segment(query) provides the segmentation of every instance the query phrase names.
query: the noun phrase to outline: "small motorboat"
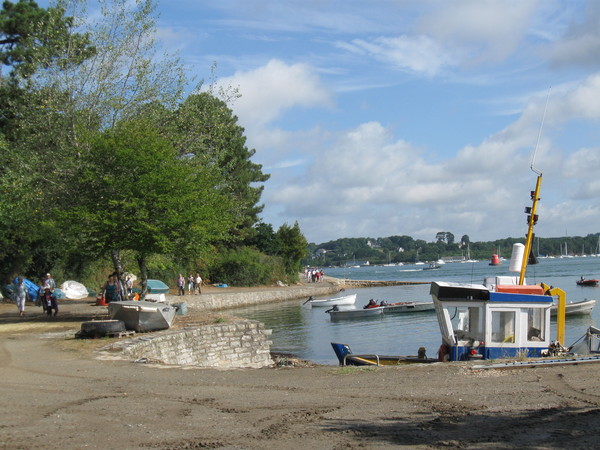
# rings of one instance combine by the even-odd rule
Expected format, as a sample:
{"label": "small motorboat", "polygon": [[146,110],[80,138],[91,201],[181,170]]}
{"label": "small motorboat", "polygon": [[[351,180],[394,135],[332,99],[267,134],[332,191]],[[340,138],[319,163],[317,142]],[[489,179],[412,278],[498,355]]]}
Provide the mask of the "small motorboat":
{"label": "small motorboat", "polygon": [[303,303],[303,305],[309,306],[328,307],[344,305],[354,305],[356,300],[357,294],[351,294],[349,295],[332,298],[315,299],[311,296],[308,300]]}
{"label": "small motorboat", "polygon": [[432,263],[431,262],[428,266],[423,268],[422,270],[436,270],[441,268],[442,267],[438,264]]}
{"label": "small motorboat", "polygon": [[[567,303],[565,307],[565,313],[567,316],[582,315],[587,315],[591,314],[597,300],[586,300],[581,301],[577,302]],[[558,306],[554,304],[551,308],[551,317],[557,317]]]}
{"label": "small motorboat", "polygon": [[334,307],[326,311],[330,316],[330,319],[334,321],[340,320],[357,319],[361,319],[379,317],[383,316],[383,311],[384,307],[378,307],[363,309],[339,309],[336,304]]}
{"label": "small motorboat", "polygon": [[111,319],[124,321],[126,329],[138,332],[145,332],[169,329],[177,311],[177,307],[161,302],[137,301],[118,301],[109,303],[109,312]]}
{"label": "small motorboat", "polygon": [[365,366],[374,365],[378,366],[385,365],[387,366],[411,363],[427,363],[438,362],[438,359],[428,358],[427,359],[424,348],[419,348],[419,356],[395,356],[371,354],[354,354],[348,344],[333,343],[332,341],[331,345],[338,359],[341,366],[353,365],[358,366]]}
{"label": "small motorboat", "polygon": [[384,310],[384,314],[393,313],[404,313],[419,312],[434,311],[435,307],[433,301],[431,302],[401,302],[386,304],[383,305]]}
{"label": "small motorboat", "polygon": [[580,286],[598,286],[599,280],[597,279],[584,279],[582,276],[581,279],[576,281],[576,284]]}

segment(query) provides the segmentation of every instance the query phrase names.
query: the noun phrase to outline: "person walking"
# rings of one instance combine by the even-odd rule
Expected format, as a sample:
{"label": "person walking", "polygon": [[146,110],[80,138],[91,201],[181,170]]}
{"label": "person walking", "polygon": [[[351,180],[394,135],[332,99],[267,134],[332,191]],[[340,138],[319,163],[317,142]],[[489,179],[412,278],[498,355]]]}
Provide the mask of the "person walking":
{"label": "person walking", "polygon": [[191,273],[188,278],[188,294],[190,295],[195,292],[195,288],[194,283],[195,285],[194,278],[194,277]]}
{"label": "person walking", "polygon": [[102,295],[106,302],[109,303],[113,301],[120,301],[120,293],[118,283],[115,279],[114,275],[111,274],[103,287],[102,291]]}
{"label": "person walking", "polygon": [[56,286],[55,280],[53,278],[50,273],[47,273],[43,281],[42,285],[42,289],[45,290],[46,288],[50,289],[50,293],[54,293]]}
{"label": "person walking", "polygon": [[16,281],[14,294],[15,296],[15,301],[17,305],[19,312],[20,317],[24,316],[25,304],[27,296],[27,288],[21,276],[19,276]]}
{"label": "person walking", "polygon": [[181,273],[180,272],[178,279],[177,278],[178,295],[181,296],[185,295],[185,279]]}
{"label": "person walking", "polygon": [[202,279],[199,274],[198,272],[195,277],[195,287],[197,288],[198,292],[198,294],[201,294],[201,291]]}

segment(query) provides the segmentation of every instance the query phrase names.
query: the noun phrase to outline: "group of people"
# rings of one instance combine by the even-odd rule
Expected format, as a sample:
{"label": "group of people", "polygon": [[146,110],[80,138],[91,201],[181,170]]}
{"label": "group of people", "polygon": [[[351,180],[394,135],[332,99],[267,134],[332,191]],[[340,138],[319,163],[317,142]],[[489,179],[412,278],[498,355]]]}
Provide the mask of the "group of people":
{"label": "group of people", "polygon": [[[187,287],[189,295],[196,294],[201,294],[201,288],[203,280],[198,272],[194,275],[190,274],[187,279]],[[182,274],[180,273],[177,280],[178,295],[182,296],[185,295],[186,280]]]}
{"label": "group of people", "polygon": [[305,270],[305,275],[307,283],[308,282],[320,282],[324,277],[324,271],[321,269],[319,269],[307,267]]}
{"label": "group of people", "polygon": [[117,272],[114,272],[108,276],[108,279],[101,289],[101,295],[105,300],[108,303],[115,301],[122,301],[129,300],[133,294],[133,277],[129,276],[126,277],[125,283],[122,282]]}
{"label": "group of people", "polygon": [[15,281],[13,293],[15,302],[19,311],[19,316],[22,317],[25,315],[25,306],[27,299],[34,302],[38,306],[42,306],[44,312],[49,316],[53,315],[57,316],[59,310],[57,297],[54,292],[56,288],[55,282],[50,273],[47,273],[43,278],[40,286],[38,290],[37,298],[32,299],[29,293],[25,280],[22,276],[18,276]]}

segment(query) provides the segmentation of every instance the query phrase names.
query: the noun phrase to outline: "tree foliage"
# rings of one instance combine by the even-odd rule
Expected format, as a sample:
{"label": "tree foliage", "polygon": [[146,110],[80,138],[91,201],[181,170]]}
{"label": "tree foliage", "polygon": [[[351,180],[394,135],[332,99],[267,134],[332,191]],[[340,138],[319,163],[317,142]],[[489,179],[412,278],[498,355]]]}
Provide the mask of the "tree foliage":
{"label": "tree foliage", "polygon": [[214,175],[209,169],[190,164],[188,160],[181,158],[171,144],[144,120],[128,120],[98,135],[92,142],[89,150],[82,158],[81,168],[69,182],[78,194],[70,199],[70,208],[63,211],[65,224],[72,224],[73,233],[84,237],[86,245],[102,253],[118,250],[133,250],[143,264],[151,254],[172,254],[178,250],[196,251],[211,242],[227,240],[227,232],[235,223],[230,212],[232,205],[230,199],[215,190],[221,179]]}

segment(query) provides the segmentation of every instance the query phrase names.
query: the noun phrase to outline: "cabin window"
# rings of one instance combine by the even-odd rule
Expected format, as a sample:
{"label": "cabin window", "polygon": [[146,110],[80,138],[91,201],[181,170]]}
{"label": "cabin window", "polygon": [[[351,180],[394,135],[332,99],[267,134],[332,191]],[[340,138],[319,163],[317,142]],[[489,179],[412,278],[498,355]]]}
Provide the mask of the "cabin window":
{"label": "cabin window", "polygon": [[452,326],[456,340],[483,340],[483,321],[481,320],[482,314],[482,307],[472,307],[462,306],[456,308],[455,312],[452,317]]}
{"label": "cabin window", "polygon": [[527,318],[528,328],[527,339],[528,341],[539,342],[545,340],[545,310],[541,308],[529,308],[527,311]]}
{"label": "cabin window", "polygon": [[497,343],[515,343],[515,311],[492,311],[492,342]]}

